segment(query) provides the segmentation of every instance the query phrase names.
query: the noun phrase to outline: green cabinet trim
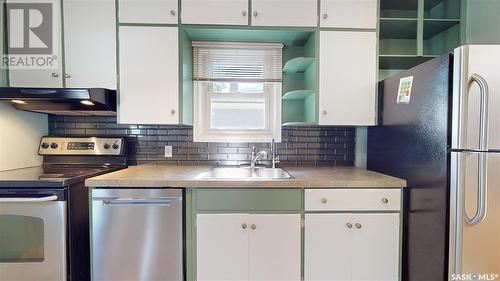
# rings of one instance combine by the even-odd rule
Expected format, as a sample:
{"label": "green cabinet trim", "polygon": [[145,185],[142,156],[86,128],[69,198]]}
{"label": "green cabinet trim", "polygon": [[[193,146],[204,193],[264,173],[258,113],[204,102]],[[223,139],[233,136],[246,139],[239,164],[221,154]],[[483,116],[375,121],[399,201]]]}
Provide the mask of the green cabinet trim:
{"label": "green cabinet trim", "polygon": [[[304,199],[305,189],[281,189],[269,188],[271,189],[254,188],[243,189],[237,188],[212,188],[208,189],[186,189],[186,253],[187,281],[196,281],[196,214],[216,214],[239,213],[262,214],[300,214],[303,222],[305,214],[326,213],[350,213],[354,214],[395,213],[399,214],[400,225],[399,232],[399,280],[401,280],[402,268],[401,260],[402,254],[402,242],[403,234],[402,227],[403,223],[402,206],[402,201],[403,192],[401,192],[401,211],[344,211],[346,212],[333,211],[317,212],[305,211],[305,201]],[[303,281],[304,275],[304,257],[305,241],[304,237],[305,231],[304,225],[302,222],[301,237],[301,276]]]}
{"label": "green cabinet trim", "polygon": [[260,189],[246,189],[242,190],[238,189],[205,189],[201,190],[197,190],[196,205],[197,212],[212,211],[223,211],[242,212],[249,211],[266,212],[270,211],[281,212],[287,212],[291,211],[300,212],[302,203],[302,192],[298,189],[268,189],[264,190]]}

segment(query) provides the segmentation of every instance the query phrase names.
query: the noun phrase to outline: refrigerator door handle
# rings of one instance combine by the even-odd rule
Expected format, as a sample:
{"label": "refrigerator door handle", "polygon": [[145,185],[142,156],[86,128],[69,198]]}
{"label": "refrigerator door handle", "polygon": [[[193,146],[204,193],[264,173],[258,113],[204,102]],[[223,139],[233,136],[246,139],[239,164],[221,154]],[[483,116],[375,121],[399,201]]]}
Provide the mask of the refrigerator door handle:
{"label": "refrigerator door handle", "polygon": [[465,218],[465,222],[470,226],[476,225],[480,223],[485,219],[487,211],[487,180],[486,182],[487,174],[487,154],[482,152],[479,156],[478,170],[479,168],[478,187],[477,196],[476,211],[475,215],[471,218],[469,218],[464,209]]}
{"label": "refrigerator door handle", "polygon": [[[474,82],[479,86],[480,92],[480,113],[481,111],[480,120],[479,145],[479,151],[488,151],[488,127],[489,119],[488,121],[489,107],[489,89],[488,84],[484,78],[480,75],[474,72],[469,79],[467,92],[464,96],[462,106],[464,114],[462,116],[462,123],[466,125],[466,126],[462,132],[462,139],[465,140],[467,134],[467,118],[469,93],[468,90]],[[474,150],[474,148],[464,147],[466,151],[467,150]]]}
{"label": "refrigerator door handle", "polygon": [[488,151],[488,126],[489,121],[488,117],[489,111],[489,88],[487,83],[485,79],[481,75],[474,73],[470,79],[470,83],[474,82],[477,83],[480,89],[481,99],[481,111],[480,124],[480,150],[484,151]]}
{"label": "refrigerator door handle", "polygon": [[[468,87],[475,83],[479,86],[480,92],[480,113],[481,111],[480,120],[479,145],[479,151],[488,151],[488,127],[489,119],[488,121],[489,113],[489,88],[487,82],[481,75],[475,73],[470,76]],[[469,217],[464,210],[465,222],[471,226],[476,225],[482,222],[486,216],[487,208],[487,185],[486,181],[487,175],[487,155],[484,153],[480,153],[479,156],[478,170],[479,174],[478,179],[478,188],[477,195],[476,212],[472,218]],[[465,98],[465,110],[468,103],[468,95]]]}

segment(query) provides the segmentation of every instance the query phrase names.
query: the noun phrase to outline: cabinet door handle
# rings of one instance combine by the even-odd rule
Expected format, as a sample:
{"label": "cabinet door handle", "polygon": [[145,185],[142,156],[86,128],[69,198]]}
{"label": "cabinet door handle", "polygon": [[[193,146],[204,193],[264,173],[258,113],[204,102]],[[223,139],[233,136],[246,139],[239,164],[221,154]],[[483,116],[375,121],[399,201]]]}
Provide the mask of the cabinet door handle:
{"label": "cabinet door handle", "polygon": [[170,110],[171,115],[173,115],[177,112],[176,111],[175,109],[171,109],[171,112]]}
{"label": "cabinet door handle", "polygon": [[356,223],[355,225],[357,229],[361,229],[362,227],[363,226],[359,223]]}
{"label": "cabinet door handle", "polygon": [[67,79],[71,78],[71,75],[69,74],[65,74],[65,78]]}
{"label": "cabinet door handle", "polygon": [[322,115],[326,115],[327,113],[326,109],[325,111],[324,109],[322,112]]}
{"label": "cabinet door handle", "polygon": [[174,10],[170,10],[170,15],[175,16],[176,15],[176,11]]}
{"label": "cabinet door handle", "polygon": [[51,76],[55,78],[59,77],[59,74],[57,73],[52,73]]}
{"label": "cabinet door handle", "polygon": [[329,201],[325,198],[322,198],[321,201],[324,205],[325,204]]}
{"label": "cabinet door handle", "polygon": [[252,224],[251,227],[252,230],[255,230],[256,229],[256,225],[254,224]]}
{"label": "cabinet door handle", "polygon": [[257,17],[258,16],[258,12],[256,11],[254,11],[253,14],[254,17]]}
{"label": "cabinet door handle", "polygon": [[247,224],[245,223],[243,223],[241,227],[243,228],[241,229],[247,229]]}
{"label": "cabinet door handle", "polygon": [[381,199],[382,203],[386,204],[390,201],[386,198],[383,198]]}
{"label": "cabinet door handle", "polygon": [[322,17],[323,19],[327,19],[328,18],[328,14],[327,13],[323,13]]}
{"label": "cabinet door handle", "polygon": [[352,223],[346,223],[347,228],[351,229],[353,227]]}
{"label": "cabinet door handle", "polygon": [[243,17],[247,16],[247,11],[243,10],[242,12],[242,16],[245,16]]}

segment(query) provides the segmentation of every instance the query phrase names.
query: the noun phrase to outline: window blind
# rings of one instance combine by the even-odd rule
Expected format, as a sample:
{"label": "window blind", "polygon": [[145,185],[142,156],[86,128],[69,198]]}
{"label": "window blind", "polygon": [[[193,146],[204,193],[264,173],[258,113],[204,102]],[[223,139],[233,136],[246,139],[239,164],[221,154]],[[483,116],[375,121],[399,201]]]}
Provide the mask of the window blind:
{"label": "window blind", "polygon": [[283,45],[271,43],[241,43],[219,42],[193,42],[193,81],[241,81],[264,82],[282,82],[282,53]]}

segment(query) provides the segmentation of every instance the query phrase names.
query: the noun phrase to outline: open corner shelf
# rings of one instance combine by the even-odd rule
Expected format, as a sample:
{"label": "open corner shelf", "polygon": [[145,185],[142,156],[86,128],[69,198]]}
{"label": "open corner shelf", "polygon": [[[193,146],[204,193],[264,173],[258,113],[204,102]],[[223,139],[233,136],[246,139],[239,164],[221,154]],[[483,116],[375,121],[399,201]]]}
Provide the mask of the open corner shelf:
{"label": "open corner shelf", "polygon": [[283,72],[286,73],[298,73],[306,71],[309,66],[315,61],[315,58],[307,57],[297,57],[292,59],[291,59],[285,63],[285,65],[283,68]]}
{"label": "open corner shelf", "polygon": [[290,91],[284,94],[282,98],[283,100],[287,100],[304,99],[309,97],[310,96],[315,94],[315,91],[311,90],[293,90],[295,91]]}

